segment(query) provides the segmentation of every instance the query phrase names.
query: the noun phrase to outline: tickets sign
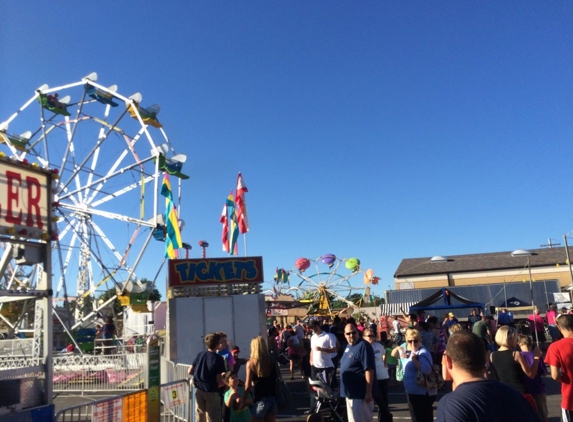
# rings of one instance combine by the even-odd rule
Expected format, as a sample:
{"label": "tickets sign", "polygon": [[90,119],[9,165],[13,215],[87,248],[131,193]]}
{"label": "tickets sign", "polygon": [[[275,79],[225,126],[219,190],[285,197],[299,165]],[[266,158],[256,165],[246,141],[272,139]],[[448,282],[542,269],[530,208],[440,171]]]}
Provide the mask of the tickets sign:
{"label": "tickets sign", "polygon": [[230,257],[228,258],[194,259],[169,260],[168,281],[168,287],[180,287],[194,285],[225,284],[238,283],[262,283],[264,279],[262,261],[262,257]]}
{"label": "tickets sign", "polygon": [[0,233],[40,239],[51,233],[50,215],[51,207],[51,173],[45,170],[35,168],[25,164],[4,160],[0,161]]}

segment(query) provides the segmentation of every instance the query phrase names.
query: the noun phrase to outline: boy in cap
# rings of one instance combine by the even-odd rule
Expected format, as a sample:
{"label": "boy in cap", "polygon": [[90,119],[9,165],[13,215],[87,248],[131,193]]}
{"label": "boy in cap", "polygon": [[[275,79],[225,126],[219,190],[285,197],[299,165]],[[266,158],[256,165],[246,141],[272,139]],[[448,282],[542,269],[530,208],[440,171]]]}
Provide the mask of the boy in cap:
{"label": "boy in cap", "polygon": [[446,326],[448,329],[448,331],[451,326],[457,323],[458,323],[458,321],[455,317],[454,313],[450,312],[448,314],[448,319],[446,322]]}
{"label": "boy in cap", "polygon": [[234,363],[232,367],[232,373],[237,374],[238,374],[239,371],[242,365],[245,365],[248,361],[248,359],[240,358],[239,356],[240,350],[238,346],[234,346],[231,351],[231,353],[234,359]]}

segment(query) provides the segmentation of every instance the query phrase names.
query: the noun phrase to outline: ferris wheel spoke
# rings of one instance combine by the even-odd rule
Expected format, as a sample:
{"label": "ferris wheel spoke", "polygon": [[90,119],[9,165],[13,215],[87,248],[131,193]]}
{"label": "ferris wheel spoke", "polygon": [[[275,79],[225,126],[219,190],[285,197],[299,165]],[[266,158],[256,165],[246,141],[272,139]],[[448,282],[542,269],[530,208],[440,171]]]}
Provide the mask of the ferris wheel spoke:
{"label": "ferris wheel spoke", "polygon": [[86,214],[95,215],[119,221],[132,223],[149,227],[156,227],[152,222],[148,222],[137,218],[131,217],[121,214],[100,210],[96,208],[92,208],[87,206],[74,206],[70,204],[60,204],[60,208],[63,208],[75,212],[82,214]]}
{"label": "ferris wheel spoke", "polygon": [[117,198],[122,195],[128,193],[133,190],[140,187],[145,184],[157,179],[157,176],[148,176],[139,182],[135,182],[116,192],[112,194],[110,194],[91,204],[92,208],[93,207],[99,206],[104,203]]}
{"label": "ferris wheel spoke", "polygon": [[[123,256],[118,252],[114,245],[110,242],[108,238],[101,228],[93,221],[91,221],[91,225],[115,257],[118,263],[118,267],[121,267],[125,261],[125,255]],[[125,252],[129,252],[129,249]]]}
{"label": "ferris wheel spoke", "polygon": [[[109,170],[107,174],[103,177],[101,182],[92,194],[90,198],[85,201],[91,203],[104,185],[107,180],[118,175],[122,175],[127,171],[139,167],[143,175],[144,171],[143,165],[147,162],[153,160],[153,156],[141,160],[137,154],[133,147],[143,132],[141,130],[133,139],[129,138],[126,134],[122,133],[123,137],[127,144],[127,148],[122,151],[118,158]],[[116,171],[126,157],[129,151],[135,159],[135,163]],[[153,175],[146,181],[141,183],[146,183],[152,180]],[[94,174],[93,170],[90,174]]]}
{"label": "ferris wheel spoke", "polygon": [[65,259],[62,262],[62,258],[61,254],[62,250],[61,245],[61,239],[56,242],[54,246],[58,253],[59,260],[60,266],[60,277],[58,283],[57,291],[59,294],[63,285],[64,293],[67,297],[66,284],[66,271],[70,262],[72,255],[74,249],[76,244],[77,239],[77,235],[75,231],[73,231],[71,237],[70,245],[67,250]]}
{"label": "ferris wheel spoke", "polygon": [[[123,176],[126,171],[130,171],[139,166],[140,166],[140,163],[134,163],[124,168],[117,170],[112,173],[110,172],[96,179],[73,191],[66,191],[66,194],[60,197],[60,199],[67,199],[72,197],[80,192],[90,190],[93,186],[98,185],[94,190],[93,188],[92,196],[84,202],[91,203],[95,195],[100,192],[102,187],[107,183],[116,178]],[[151,161],[154,157],[150,157],[143,162]],[[154,177],[150,175],[148,178],[147,182],[152,181],[150,180]]]}

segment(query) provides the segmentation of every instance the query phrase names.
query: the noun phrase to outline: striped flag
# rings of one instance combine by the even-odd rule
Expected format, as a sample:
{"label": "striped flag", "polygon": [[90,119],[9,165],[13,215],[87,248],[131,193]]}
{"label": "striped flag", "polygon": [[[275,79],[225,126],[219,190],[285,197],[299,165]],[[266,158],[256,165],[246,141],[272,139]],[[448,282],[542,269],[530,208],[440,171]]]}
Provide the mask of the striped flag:
{"label": "striped flag", "polygon": [[237,181],[235,202],[236,206],[237,221],[240,234],[244,234],[249,231],[249,225],[246,204],[244,196],[244,193],[248,192],[248,188],[244,183],[241,173],[239,172]]}
{"label": "striped flag", "polygon": [[233,198],[233,194],[232,190],[226,200],[227,214],[227,218],[230,225],[229,250],[230,255],[238,255],[238,248],[237,241],[239,234],[239,229],[237,223],[237,217],[235,207],[235,203]]}
{"label": "striped flag", "polygon": [[182,246],[181,234],[179,229],[177,212],[175,204],[173,203],[172,190],[168,174],[165,173],[160,195],[166,196],[166,206],[165,217],[166,229],[165,252],[165,257],[168,258],[173,259],[178,257],[178,251]]}

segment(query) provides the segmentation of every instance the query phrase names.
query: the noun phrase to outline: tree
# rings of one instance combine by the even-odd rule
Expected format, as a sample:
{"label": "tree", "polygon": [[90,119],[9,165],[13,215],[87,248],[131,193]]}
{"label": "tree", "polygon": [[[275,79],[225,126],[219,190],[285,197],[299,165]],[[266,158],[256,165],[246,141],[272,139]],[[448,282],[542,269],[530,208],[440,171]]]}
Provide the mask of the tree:
{"label": "tree", "polygon": [[[115,288],[111,288],[100,295],[98,299],[98,303],[103,303],[107,301],[118,294]],[[123,308],[119,300],[117,298],[112,301],[110,305],[113,313],[113,316],[117,316],[123,312]],[[148,300],[153,301],[161,301],[161,293],[154,287],[149,294]],[[140,281],[146,291],[148,287],[148,283],[152,285],[152,282],[144,278]],[[104,317],[107,315],[103,315]]]}

